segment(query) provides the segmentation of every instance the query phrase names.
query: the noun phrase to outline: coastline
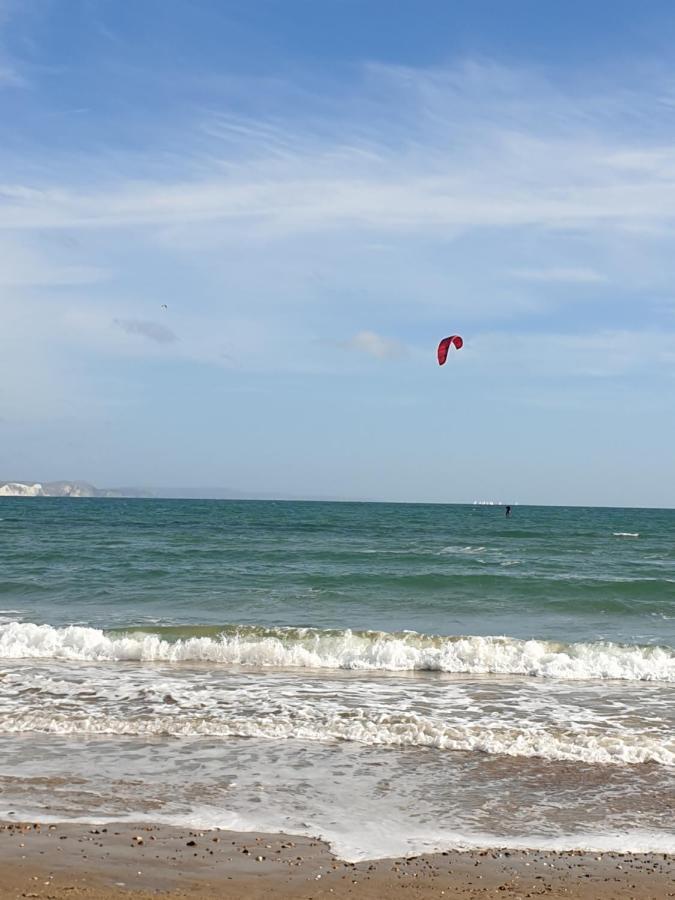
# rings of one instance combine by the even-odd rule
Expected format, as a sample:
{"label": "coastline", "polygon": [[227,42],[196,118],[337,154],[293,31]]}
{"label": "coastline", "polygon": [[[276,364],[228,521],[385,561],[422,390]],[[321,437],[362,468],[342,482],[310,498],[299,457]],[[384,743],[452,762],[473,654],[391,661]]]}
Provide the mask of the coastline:
{"label": "coastline", "polygon": [[190,829],[142,824],[46,824],[5,821],[0,824],[0,900],[22,898],[110,900],[131,894],[140,899],[161,893],[176,897],[211,898],[280,898],[284,900],[351,897],[373,900],[382,896],[425,898],[529,897],[661,900],[675,896],[675,855],[653,854],[490,850],[437,853],[412,857],[346,862],[336,858],[320,840],[288,835]]}

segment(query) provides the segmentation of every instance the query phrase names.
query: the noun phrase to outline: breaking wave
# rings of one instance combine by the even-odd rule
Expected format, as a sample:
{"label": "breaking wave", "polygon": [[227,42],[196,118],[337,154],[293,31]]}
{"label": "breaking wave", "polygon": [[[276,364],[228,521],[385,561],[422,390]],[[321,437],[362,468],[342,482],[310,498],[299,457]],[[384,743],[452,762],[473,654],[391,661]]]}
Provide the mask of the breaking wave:
{"label": "breaking wave", "polygon": [[227,626],[220,628],[161,628],[151,631],[108,632],[84,626],[56,627],[16,621],[0,624],[0,659],[56,659],[98,662],[138,661],[143,662],[210,662],[229,666],[400,671],[433,671],[461,674],[513,675],[570,680],[599,679],[675,682],[675,652],[669,647],[622,645],[608,642],[574,643],[481,636],[438,636],[407,632],[398,633],[249,626]]}
{"label": "breaking wave", "polygon": [[88,716],[34,712],[15,715],[0,715],[0,733],[45,733],[57,735],[104,735],[238,738],[255,738],[279,741],[291,739],[309,742],[353,742],[371,746],[407,748],[417,747],[451,751],[477,752],[509,756],[608,765],[627,765],[651,763],[667,766],[675,766],[675,741],[667,741],[635,731],[627,731],[621,735],[596,731],[584,733],[574,729],[480,722],[444,722],[432,717],[413,713],[393,714],[356,710],[330,714],[325,711],[305,709],[302,713],[259,716],[236,715],[219,717],[178,716],[170,714],[123,718],[104,714]]}

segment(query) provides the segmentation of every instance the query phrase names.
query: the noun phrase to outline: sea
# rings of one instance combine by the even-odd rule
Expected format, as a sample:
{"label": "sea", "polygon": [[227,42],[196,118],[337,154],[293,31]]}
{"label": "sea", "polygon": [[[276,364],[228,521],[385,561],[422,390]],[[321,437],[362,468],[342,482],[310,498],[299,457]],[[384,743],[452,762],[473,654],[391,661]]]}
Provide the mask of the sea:
{"label": "sea", "polygon": [[499,506],[125,499],[3,498],[0,502],[0,820],[164,823],[184,826],[302,834],[326,840],[338,856],[351,860],[487,847],[675,852],[675,510],[515,507],[509,519]]}

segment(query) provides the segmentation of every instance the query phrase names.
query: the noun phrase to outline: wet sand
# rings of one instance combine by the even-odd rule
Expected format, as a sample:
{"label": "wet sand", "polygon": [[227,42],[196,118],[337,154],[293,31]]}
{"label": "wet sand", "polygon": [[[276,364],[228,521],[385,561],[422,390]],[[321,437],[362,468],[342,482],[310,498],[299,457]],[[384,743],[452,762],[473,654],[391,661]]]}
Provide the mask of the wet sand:
{"label": "wet sand", "polygon": [[51,825],[7,822],[0,825],[0,899],[61,900],[80,898],[99,900],[129,896],[142,898],[166,894],[173,897],[208,898],[272,898],[314,900],[321,898],[437,898],[534,897],[660,900],[675,897],[675,857],[657,854],[553,853],[498,850],[433,854],[415,857],[348,863],[336,859],[322,842],[302,837],[183,829],[148,825]]}

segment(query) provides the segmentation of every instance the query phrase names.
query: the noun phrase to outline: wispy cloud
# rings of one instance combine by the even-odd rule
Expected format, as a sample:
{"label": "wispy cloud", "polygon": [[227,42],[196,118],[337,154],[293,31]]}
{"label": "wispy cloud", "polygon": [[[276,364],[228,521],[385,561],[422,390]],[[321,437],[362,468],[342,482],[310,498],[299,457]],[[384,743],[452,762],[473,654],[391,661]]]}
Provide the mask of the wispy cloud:
{"label": "wispy cloud", "polygon": [[[585,285],[584,302],[606,296],[605,282],[638,289],[656,277],[671,281],[669,232],[675,227],[675,170],[670,172],[668,131],[625,129],[625,118],[634,115],[635,100],[610,87],[597,96],[578,95],[531,73],[483,64],[465,64],[443,71],[367,66],[354,96],[328,100],[301,117],[293,105],[280,102],[274,115],[242,117],[201,109],[199,121],[162,123],[179,134],[174,155],[149,146],[142,154],[120,147],[83,157],[76,147],[68,165],[50,157],[48,165],[7,166],[0,190],[0,229],[18,247],[43,240],[62,249],[21,261],[9,252],[4,284],[44,288],[45,302],[55,304],[48,289],[60,285],[59,299],[77,296],[79,305],[51,344],[101,348],[101,356],[154,357],[170,345],[176,358],[223,367],[235,358],[237,372],[359,371],[371,359],[428,359],[441,334],[469,329],[465,365],[471,367],[483,347],[486,371],[496,359],[536,375],[550,371],[552,358],[564,372],[620,372],[633,351],[615,335],[629,332],[630,314],[614,303],[613,339],[601,331],[594,346],[582,351],[570,338],[526,334],[492,339],[482,333],[523,323],[523,332],[544,328],[549,292],[559,305],[578,296],[575,285]],[[165,299],[172,314],[165,324],[152,318]],[[644,87],[644,115],[647,119],[653,91]],[[560,286],[555,292],[540,290],[545,282]],[[338,347],[334,334],[353,336]]]}
{"label": "wispy cloud", "polygon": [[[0,190],[5,199],[0,212],[0,229],[113,228],[177,224],[184,228],[201,223],[219,223],[262,235],[302,232],[319,228],[356,227],[388,233],[420,232],[452,235],[473,228],[534,227],[592,229],[675,223],[675,177],[667,181],[657,178],[636,184],[620,177],[609,183],[588,165],[581,147],[551,145],[539,148],[543,156],[577,155],[579,172],[540,172],[539,184],[533,186],[528,179],[511,178],[490,184],[489,171],[449,162],[446,171],[434,171],[420,159],[417,166],[375,176],[359,175],[356,158],[349,171],[328,173],[297,157],[284,172],[242,171],[237,179],[208,179],[198,182],[118,184],[107,191],[85,193],[69,188],[33,189],[15,185]],[[525,166],[531,148],[512,146],[513,166]],[[582,180],[596,182],[582,190]]]}
{"label": "wispy cloud", "polygon": [[345,342],[344,346],[380,360],[399,358],[405,355],[406,349],[402,343],[396,340],[383,336],[371,331],[364,330],[357,333],[352,338]]}
{"label": "wispy cloud", "polygon": [[500,371],[504,378],[522,375],[539,379],[564,377],[570,379],[605,378],[651,374],[671,377],[675,376],[675,331],[647,329],[605,329],[583,333],[563,333],[547,332],[523,334],[511,333],[487,333],[476,335],[467,348],[463,363],[474,371],[492,375]]}
{"label": "wispy cloud", "polygon": [[[443,72],[371,66],[355,117],[348,121],[337,109],[330,124],[227,117],[214,113],[196,131],[201,141],[184,148],[183,163],[157,181],[134,179],[132,158],[113,183],[101,167],[101,188],[86,191],[74,183],[9,183],[0,192],[4,200],[0,213],[1,228],[124,228],[174,224],[186,229],[207,222],[210,227],[243,229],[246,234],[291,234],[310,230],[358,228],[385,233],[455,234],[469,229],[526,227],[594,230],[675,223],[675,167],[661,135],[626,138],[621,118],[634,113],[621,94],[585,97],[562,93],[559,88],[528,73],[474,63]],[[369,118],[381,122],[385,111],[391,116],[388,127],[369,125]],[[645,87],[646,117],[651,102]]]}
{"label": "wispy cloud", "polygon": [[79,261],[77,250],[57,253],[53,246],[47,247],[41,245],[39,241],[33,241],[30,236],[25,236],[23,241],[6,235],[0,235],[0,288],[35,288],[68,287],[97,284],[106,281],[110,274],[105,268]]}
{"label": "wispy cloud", "polygon": [[115,319],[114,324],[128,334],[133,335],[137,335],[159,344],[169,344],[177,341],[177,335],[167,327],[159,323],[148,320],[132,319]]}
{"label": "wispy cloud", "polygon": [[27,81],[19,72],[16,68],[5,62],[0,62],[0,88],[22,88],[27,86]]}
{"label": "wispy cloud", "polygon": [[534,282],[553,282],[573,284],[597,284],[609,281],[606,275],[589,268],[576,268],[553,267],[537,269],[513,269],[510,274],[517,279]]}

